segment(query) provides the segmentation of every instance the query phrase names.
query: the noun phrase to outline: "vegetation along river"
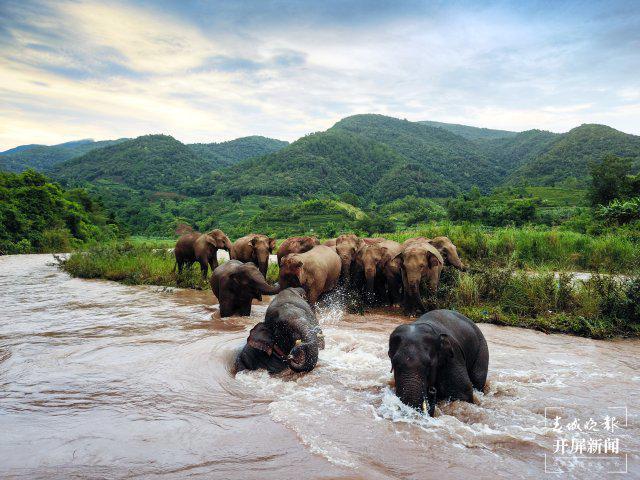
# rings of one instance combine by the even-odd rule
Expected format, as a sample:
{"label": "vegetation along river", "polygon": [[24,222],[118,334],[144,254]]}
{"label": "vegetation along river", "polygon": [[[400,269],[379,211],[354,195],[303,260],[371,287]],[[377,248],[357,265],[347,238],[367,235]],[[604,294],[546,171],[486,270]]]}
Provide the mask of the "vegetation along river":
{"label": "vegetation along river", "polygon": [[[489,381],[484,393],[476,393],[476,403],[441,403],[432,419],[403,406],[394,394],[387,350],[388,334],[406,318],[383,309],[364,316],[342,314],[338,307],[319,311],[327,345],[315,370],[306,375],[287,373],[271,377],[265,371],[232,373],[233,358],[253,325],[263,317],[266,305],[255,305],[251,317],[220,320],[211,292],[125,286],[110,282],[73,279],[56,268],[50,255],[0,256],[0,477],[66,478],[71,476],[161,478],[290,478],[293,471],[303,478],[544,478],[546,453],[548,471],[565,471],[563,478],[602,478],[606,472],[627,468],[630,478],[639,476],[640,426],[640,340],[601,341],[481,324],[490,349]],[[548,418],[597,422],[600,431],[580,435],[618,440],[619,452],[589,459],[558,451],[558,438],[571,438],[576,431],[554,429],[551,421],[545,423],[545,406]],[[603,418],[617,416],[615,431],[607,431]]]}

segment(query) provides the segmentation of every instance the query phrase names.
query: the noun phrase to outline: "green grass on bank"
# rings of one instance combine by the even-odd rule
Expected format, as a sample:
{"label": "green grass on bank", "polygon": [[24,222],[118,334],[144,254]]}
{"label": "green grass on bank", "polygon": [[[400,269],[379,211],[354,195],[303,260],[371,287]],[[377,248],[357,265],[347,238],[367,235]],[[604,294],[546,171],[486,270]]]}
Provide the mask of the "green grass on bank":
{"label": "green grass on bank", "polygon": [[487,268],[473,273],[444,269],[441,285],[437,295],[429,299],[434,308],[454,308],[477,322],[490,323],[536,329],[546,332],[559,332],[594,338],[605,338],[617,336],[640,336],[640,277],[632,278],[595,274],[585,281],[574,279],[571,274],[556,274],[552,271],[532,273],[514,270],[510,265],[504,268]]}
{"label": "green grass on bank", "polygon": [[471,224],[459,225],[444,223],[436,223],[398,233],[385,234],[380,236],[401,242],[412,237],[419,236],[434,237],[440,235],[448,236],[457,247],[462,259],[474,265],[496,264],[501,265],[512,264],[518,268],[527,269],[538,269],[544,267],[560,270],[579,271],[598,271],[610,273],[632,273],[640,270],[640,245],[626,236],[610,234],[596,236],[557,229],[529,227],[515,227],[489,228]]}
{"label": "green grass on bank", "polygon": [[[461,272],[451,269],[444,269],[440,290],[426,300],[432,308],[454,308],[476,321],[531,328],[549,332],[558,332],[596,338],[640,335],[640,279],[595,274],[587,281],[574,280],[570,274],[560,274],[558,279],[552,271],[527,272],[516,270],[513,264],[502,267],[478,264],[471,272]],[[207,282],[202,280],[197,264],[179,276],[174,270],[174,258],[172,253],[165,250],[154,250],[148,245],[128,243],[96,246],[87,251],[74,253],[60,266],[72,276],[83,278],[101,278],[129,284],[157,285],[201,289],[210,288]],[[271,264],[266,278],[272,283],[278,279],[278,266]]]}
{"label": "green grass on bank", "polygon": [[[189,269],[184,269],[182,274],[178,274],[175,264],[175,258],[173,252],[160,248],[159,243],[140,243],[135,241],[126,243],[97,245],[85,251],[72,253],[67,260],[61,261],[61,267],[71,275],[75,277],[93,279],[97,278],[116,281],[130,285],[155,285],[199,289],[210,289],[209,283],[201,278],[201,273],[199,265],[195,264]],[[273,283],[278,280],[278,265],[269,265],[267,279]]]}

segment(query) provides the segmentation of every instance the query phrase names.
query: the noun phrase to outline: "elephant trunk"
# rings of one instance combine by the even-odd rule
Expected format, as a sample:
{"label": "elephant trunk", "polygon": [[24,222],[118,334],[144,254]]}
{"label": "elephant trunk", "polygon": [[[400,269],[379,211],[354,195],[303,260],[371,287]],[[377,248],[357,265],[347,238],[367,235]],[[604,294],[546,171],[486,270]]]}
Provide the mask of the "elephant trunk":
{"label": "elephant trunk", "polygon": [[420,281],[416,282],[409,282],[406,294],[409,299],[411,299],[412,304],[420,311],[426,311],[420,292]]}
{"label": "elephant trunk", "polygon": [[299,325],[304,321],[300,320],[296,329],[300,337],[295,343],[287,358],[289,366],[293,371],[300,372],[308,372],[314,369],[318,359],[319,345],[318,332],[319,334],[319,327],[312,327],[305,323],[305,325]]}
{"label": "elephant trunk", "polygon": [[376,268],[374,267],[367,267],[365,270],[365,275],[367,290],[368,292],[373,293],[375,284]]}
{"label": "elephant trunk", "polygon": [[231,242],[228,237],[225,237],[224,240],[224,249],[228,251],[231,257],[233,246]]}
{"label": "elephant trunk", "polygon": [[346,283],[350,283],[351,269],[351,260],[350,258],[346,258],[341,256],[341,264],[342,262],[341,271],[341,275]]}
{"label": "elephant trunk", "polygon": [[259,270],[265,277],[266,278],[268,267],[269,255],[268,251],[264,251],[266,252],[257,252],[256,256]]}
{"label": "elephant trunk", "polygon": [[271,285],[266,282],[264,282],[258,286],[260,293],[267,295],[275,295],[280,292],[280,286],[278,285]]}
{"label": "elephant trunk", "polygon": [[447,263],[457,269],[461,271],[465,271],[467,270],[467,266],[463,264],[459,257],[451,255],[447,257]]}
{"label": "elephant trunk", "polygon": [[396,394],[404,404],[433,416],[435,411],[435,406],[437,399],[436,391],[433,385],[428,385],[425,378],[418,372],[407,372],[405,373],[395,374]]}

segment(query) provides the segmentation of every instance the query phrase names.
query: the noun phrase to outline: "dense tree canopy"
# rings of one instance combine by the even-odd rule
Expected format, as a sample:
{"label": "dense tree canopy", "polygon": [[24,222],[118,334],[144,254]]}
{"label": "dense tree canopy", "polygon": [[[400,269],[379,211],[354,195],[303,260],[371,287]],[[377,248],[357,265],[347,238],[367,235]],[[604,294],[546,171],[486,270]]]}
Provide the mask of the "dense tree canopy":
{"label": "dense tree canopy", "polygon": [[65,251],[84,242],[115,237],[118,230],[116,225],[105,213],[101,205],[97,203],[82,189],[64,190],[57,184],[50,181],[43,175],[32,170],[19,174],[0,172],[0,251],[6,253],[23,253],[37,251]]}

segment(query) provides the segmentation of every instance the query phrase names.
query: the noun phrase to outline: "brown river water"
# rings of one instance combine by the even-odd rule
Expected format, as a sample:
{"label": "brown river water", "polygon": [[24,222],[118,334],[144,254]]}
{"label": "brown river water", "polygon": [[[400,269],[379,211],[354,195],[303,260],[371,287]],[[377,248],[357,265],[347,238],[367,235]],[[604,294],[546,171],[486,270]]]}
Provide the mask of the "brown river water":
{"label": "brown river water", "polygon": [[[490,349],[489,381],[484,393],[476,393],[476,403],[440,403],[433,419],[403,406],[393,392],[387,348],[388,335],[398,323],[409,321],[396,311],[378,310],[364,316],[343,314],[338,307],[326,307],[318,312],[327,344],[314,371],[306,375],[286,373],[272,377],[263,371],[231,374],[234,353],[244,342],[250,327],[263,318],[266,305],[256,305],[250,318],[219,319],[212,293],[150,287],[130,287],[111,282],[73,279],[53,265],[51,255],[0,256],[0,478],[16,478],[293,478],[640,478],[640,340],[601,341],[481,324]],[[583,431],[590,438],[618,438],[619,451],[602,454],[555,453],[558,439],[572,437],[567,428],[560,433],[545,418],[545,406],[548,418],[561,417],[560,424],[593,419],[600,431]],[[608,431],[600,424],[607,415],[616,417],[615,431]]]}

